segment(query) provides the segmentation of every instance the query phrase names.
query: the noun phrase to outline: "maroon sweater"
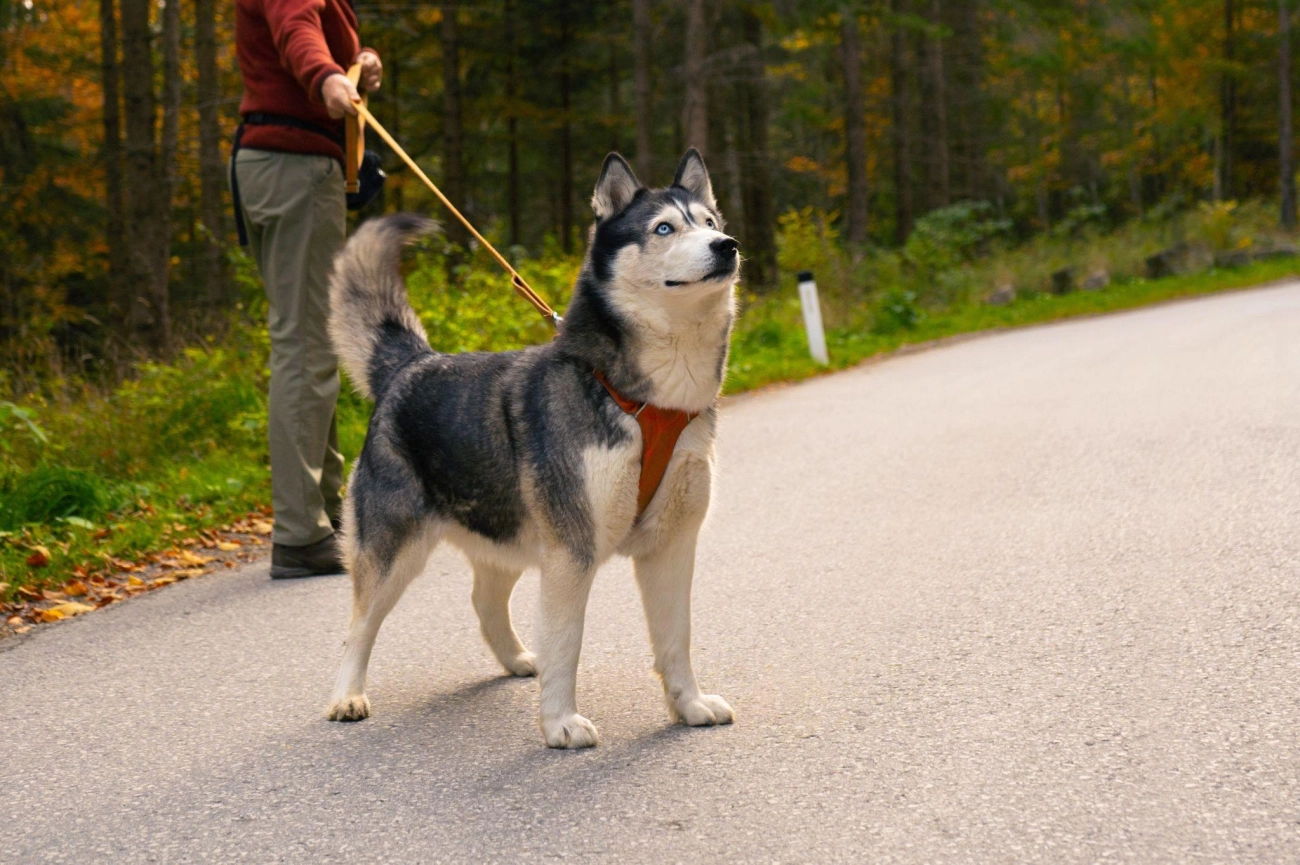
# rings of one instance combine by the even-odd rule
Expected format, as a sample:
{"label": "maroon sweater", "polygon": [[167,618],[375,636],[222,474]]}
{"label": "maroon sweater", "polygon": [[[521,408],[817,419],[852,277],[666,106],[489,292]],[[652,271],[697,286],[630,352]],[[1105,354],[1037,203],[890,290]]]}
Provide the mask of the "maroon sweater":
{"label": "maroon sweater", "polygon": [[[329,75],[346,71],[360,53],[357,18],[349,0],[236,0],[236,41],[237,59],[244,86],[240,115],[258,112],[286,115],[317,124],[342,136],[343,121],[331,119],[322,101],[321,86]],[[241,147],[331,156],[343,162],[343,151],[326,137],[310,131],[275,125],[250,125],[245,128]]]}

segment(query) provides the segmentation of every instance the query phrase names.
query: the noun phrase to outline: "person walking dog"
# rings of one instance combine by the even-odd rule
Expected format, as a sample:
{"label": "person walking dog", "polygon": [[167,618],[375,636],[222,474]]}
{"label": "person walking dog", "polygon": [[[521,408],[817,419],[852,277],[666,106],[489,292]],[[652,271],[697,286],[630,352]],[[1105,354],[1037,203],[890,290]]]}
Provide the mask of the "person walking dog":
{"label": "person walking dog", "polygon": [[360,47],[357,18],[350,0],[236,0],[236,53],[244,88],[240,109],[242,122],[235,139],[230,178],[241,244],[248,245],[262,275],[269,301],[270,363],[269,432],[274,520],[271,578],[276,579],[340,573],[343,568],[335,535],[339,522],[344,465],[338,448],[335,415],[339,384],[337,361],[328,336],[329,280],[333,259],[345,242],[344,114],[356,114],[357,90],[344,72],[352,63],[362,64],[361,87],[374,91],[382,84],[382,64],[375,50]]}

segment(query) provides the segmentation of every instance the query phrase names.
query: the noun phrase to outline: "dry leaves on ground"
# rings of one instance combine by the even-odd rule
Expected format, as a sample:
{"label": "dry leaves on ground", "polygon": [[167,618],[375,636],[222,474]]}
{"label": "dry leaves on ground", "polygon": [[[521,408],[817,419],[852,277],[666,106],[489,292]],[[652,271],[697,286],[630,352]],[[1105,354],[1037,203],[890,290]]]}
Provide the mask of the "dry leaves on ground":
{"label": "dry leaves on ground", "polygon": [[[18,598],[9,603],[0,602],[0,639],[11,633],[27,633],[33,625],[52,623],[76,616],[176,582],[201,576],[218,568],[231,569],[238,561],[253,558],[249,549],[265,544],[261,537],[271,533],[271,524],[264,514],[252,513],[223,530],[204,530],[193,537],[183,538],[177,546],[159,553],[141,556],[145,561],[130,561],[104,554],[100,560],[73,568],[71,578],[60,587],[38,589],[21,585],[16,591]],[[49,549],[33,545],[27,565],[35,568],[48,566],[50,560]],[[10,588],[8,584],[0,583],[0,595]],[[173,529],[188,532],[188,527],[178,524]]]}

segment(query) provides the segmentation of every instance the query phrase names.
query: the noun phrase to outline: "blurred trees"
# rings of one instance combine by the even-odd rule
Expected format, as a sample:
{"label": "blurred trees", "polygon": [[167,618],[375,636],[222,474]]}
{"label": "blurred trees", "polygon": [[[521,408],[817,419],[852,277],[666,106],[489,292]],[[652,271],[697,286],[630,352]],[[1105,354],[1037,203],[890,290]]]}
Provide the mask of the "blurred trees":
{"label": "blurred trees", "polygon": [[[759,291],[777,285],[777,217],[808,207],[827,213],[849,244],[902,244],[925,213],[963,201],[984,201],[1022,237],[1082,218],[1112,222],[1209,199],[1291,196],[1290,61],[1283,49],[1290,0],[621,0],[589,5],[567,0],[444,2],[357,0],[364,41],[383,55],[387,80],[371,106],[477,225],[523,253],[547,247],[578,250],[589,218],[584,205],[604,154],[614,146],[633,159],[644,183],[665,184],[687,145],[706,152],[720,204],[747,257],[746,286]],[[111,375],[128,359],[164,354],[210,330],[211,312],[233,302],[225,264],[231,242],[225,164],[239,100],[231,5],[208,0],[0,0],[0,305],[0,391],[28,389],[63,369]],[[438,211],[429,194],[390,156],[390,183],[378,208]],[[454,223],[445,220],[450,242],[464,242]]]}

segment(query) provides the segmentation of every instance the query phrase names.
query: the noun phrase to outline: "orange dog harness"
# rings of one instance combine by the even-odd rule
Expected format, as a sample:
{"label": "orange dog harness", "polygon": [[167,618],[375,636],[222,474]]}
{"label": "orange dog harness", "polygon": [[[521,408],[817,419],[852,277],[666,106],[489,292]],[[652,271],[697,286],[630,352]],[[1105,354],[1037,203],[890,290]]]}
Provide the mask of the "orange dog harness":
{"label": "orange dog harness", "polygon": [[614,389],[601,372],[597,370],[594,375],[624,412],[632,416],[638,423],[642,434],[643,444],[642,458],[638,492],[638,519],[654,496],[662,480],[680,435],[685,428],[697,415],[680,410],[668,410],[646,403],[641,403],[625,398]]}

